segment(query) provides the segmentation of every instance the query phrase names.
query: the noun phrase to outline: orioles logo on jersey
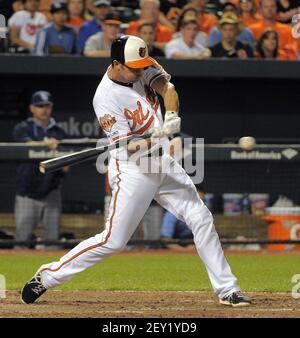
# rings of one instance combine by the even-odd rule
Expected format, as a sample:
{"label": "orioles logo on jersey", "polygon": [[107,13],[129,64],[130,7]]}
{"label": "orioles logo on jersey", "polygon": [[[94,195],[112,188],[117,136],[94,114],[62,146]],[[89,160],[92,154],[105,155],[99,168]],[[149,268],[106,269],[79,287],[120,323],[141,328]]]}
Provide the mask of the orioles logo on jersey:
{"label": "orioles logo on jersey", "polygon": [[124,114],[126,118],[127,119],[132,121],[132,124],[131,129],[133,129],[134,130],[137,125],[142,125],[145,120],[147,120],[147,119],[149,115],[149,111],[148,109],[146,114],[144,114],[140,101],[137,101],[137,109],[133,111],[133,112],[126,108],[124,110]]}
{"label": "orioles logo on jersey", "polygon": [[102,117],[100,117],[99,122],[103,130],[110,132],[113,126],[116,122],[116,118],[108,114],[106,114]]}
{"label": "orioles logo on jersey", "polygon": [[141,57],[145,57],[146,53],[146,48],[144,47],[140,47],[139,50],[139,56]]}

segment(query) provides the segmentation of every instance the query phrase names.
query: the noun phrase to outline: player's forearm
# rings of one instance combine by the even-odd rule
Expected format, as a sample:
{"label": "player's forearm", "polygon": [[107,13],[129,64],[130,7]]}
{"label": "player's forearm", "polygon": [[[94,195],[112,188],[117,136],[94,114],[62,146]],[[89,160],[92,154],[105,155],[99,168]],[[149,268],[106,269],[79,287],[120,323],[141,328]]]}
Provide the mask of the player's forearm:
{"label": "player's forearm", "polygon": [[166,111],[170,111],[179,112],[179,99],[178,94],[176,90],[174,85],[170,83],[168,83],[164,92],[163,93],[162,97],[163,95],[165,109]]}
{"label": "player's forearm", "polygon": [[179,110],[179,98],[174,85],[167,80],[164,76],[159,76],[152,84],[152,88],[160,95],[161,95],[164,101],[165,110],[168,111],[178,112]]}

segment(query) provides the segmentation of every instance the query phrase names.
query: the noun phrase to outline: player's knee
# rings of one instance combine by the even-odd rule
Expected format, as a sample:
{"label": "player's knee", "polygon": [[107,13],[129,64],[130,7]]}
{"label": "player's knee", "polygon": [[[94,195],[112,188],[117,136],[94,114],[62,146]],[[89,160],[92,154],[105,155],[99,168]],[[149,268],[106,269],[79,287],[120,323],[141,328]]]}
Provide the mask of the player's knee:
{"label": "player's knee", "polygon": [[120,240],[110,240],[112,241],[108,241],[107,246],[108,249],[113,253],[119,252],[120,251],[124,249],[126,245],[126,242],[124,242]]}
{"label": "player's knee", "polygon": [[102,243],[99,247],[104,247],[106,251],[108,254],[112,254],[116,252],[121,251],[126,246],[127,242],[123,239],[118,237],[115,233],[113,234],[108,231],[108,229],[105,229],[104,231],[99,234],[96,235],[95,238],[98,243]]}

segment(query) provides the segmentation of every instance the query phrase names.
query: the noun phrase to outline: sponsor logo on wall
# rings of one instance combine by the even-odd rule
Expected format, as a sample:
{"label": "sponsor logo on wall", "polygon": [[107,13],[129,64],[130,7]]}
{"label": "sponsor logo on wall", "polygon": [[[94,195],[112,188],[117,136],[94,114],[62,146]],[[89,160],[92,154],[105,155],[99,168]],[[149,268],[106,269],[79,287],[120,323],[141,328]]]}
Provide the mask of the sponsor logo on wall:
{"label": "sponsor logo on wall", "polygon": [[296,150],[291,148],[288,148],[281,151],[282,150],[277,150],[261,151],[257,150],[251,151],[240,151],[232,150],[230,154],[230,159],[235,160],[281,160],[285,158],[289,160],[290,160],[297,156],[300,153]]}

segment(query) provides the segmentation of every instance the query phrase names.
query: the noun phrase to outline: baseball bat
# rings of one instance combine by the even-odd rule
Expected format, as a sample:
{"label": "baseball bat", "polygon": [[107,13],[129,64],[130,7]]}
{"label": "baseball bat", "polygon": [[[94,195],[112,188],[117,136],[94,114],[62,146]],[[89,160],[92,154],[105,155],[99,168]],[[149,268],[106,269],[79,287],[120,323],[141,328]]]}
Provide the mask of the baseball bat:
{"label": "baseball bat", "polygon": [[45,174],[60,170],[66,166],[71,166],[85,162],[93,159],[103,153],[126,145],[134,139],[145,139],[151,137],[151,134],[146,134],[136,137],[136,136],[121,140],[117,142],[109,144],[76,152],[71,154],[40,162],[39,167],[39,171],[44,174]]}

